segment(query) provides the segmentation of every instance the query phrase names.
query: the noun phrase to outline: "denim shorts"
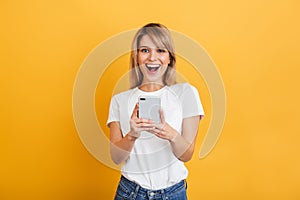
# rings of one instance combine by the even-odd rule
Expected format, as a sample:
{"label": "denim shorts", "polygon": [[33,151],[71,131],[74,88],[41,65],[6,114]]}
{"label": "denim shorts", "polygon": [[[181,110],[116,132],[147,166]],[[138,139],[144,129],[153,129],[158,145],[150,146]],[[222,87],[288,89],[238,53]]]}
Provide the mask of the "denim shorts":
{"label": "denim shorts", "polygon": [[158,190],[152,190],[146,189],[133,182],[129,180],[123,176],[121,176],[121,179],[118,186],[114,200],[187,200],[186,191],[187,185],[185,180],[183,180],[176,184],[167,188]]}

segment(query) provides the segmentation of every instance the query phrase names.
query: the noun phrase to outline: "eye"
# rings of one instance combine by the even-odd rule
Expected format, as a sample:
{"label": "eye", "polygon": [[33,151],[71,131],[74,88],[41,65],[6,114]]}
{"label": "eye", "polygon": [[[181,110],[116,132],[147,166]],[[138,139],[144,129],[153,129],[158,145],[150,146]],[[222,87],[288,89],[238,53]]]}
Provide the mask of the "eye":
{"label": "eye", "polygon": [[148,53],[150,51],[146,48],[142,48],[138,50],[142,53]]}
{"label": "eye", "polygon": [[157,50],[158,53],[163,53],[167,52],[167,50],[162,48],[160,48],[158,49]]}

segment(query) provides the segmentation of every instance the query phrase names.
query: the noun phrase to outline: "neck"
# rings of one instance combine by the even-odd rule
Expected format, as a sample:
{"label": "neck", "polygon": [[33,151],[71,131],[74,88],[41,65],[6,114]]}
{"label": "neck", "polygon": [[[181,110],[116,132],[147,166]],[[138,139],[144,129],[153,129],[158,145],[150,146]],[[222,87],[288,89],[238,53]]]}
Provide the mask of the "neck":
{"label": "neck", "polygon": [[151,92],[156,91],[164,87],[164,85],[159,83],[148,83],[146,84],[144,83],[138,87],[140,90],[147,92]]}

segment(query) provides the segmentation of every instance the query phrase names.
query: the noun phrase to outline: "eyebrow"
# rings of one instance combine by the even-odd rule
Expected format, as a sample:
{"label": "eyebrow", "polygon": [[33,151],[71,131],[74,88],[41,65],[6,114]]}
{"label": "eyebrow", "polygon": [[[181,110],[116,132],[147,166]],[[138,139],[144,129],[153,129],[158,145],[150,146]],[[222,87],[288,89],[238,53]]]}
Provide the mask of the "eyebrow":
{"label": "eyebrow", "polygon": [[141,46],[138,48],[151,48],[148,46]]}
{"label": "eyebrow", "polygon": [[[156,47],[153,49],[166,49],[168,48],[162,47]],[[150,48],[151,50],[151,47],[147,46],[141,46],[138,48]]]}

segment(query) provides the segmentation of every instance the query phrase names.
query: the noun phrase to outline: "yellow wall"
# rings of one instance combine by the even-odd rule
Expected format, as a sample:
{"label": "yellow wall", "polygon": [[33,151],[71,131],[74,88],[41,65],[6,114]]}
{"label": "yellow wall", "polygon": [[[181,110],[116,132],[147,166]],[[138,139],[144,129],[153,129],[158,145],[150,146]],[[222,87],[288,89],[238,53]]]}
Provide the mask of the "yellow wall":
{"label": "yellow wall", "polygon": [[[6,200],[19,199],[55,199],[59,200],[74,199],[112,199],[120,173],[100,163],[83,146],[75,129],[72,113],[72,91],[77,72],[84,59],[95,46],[109,37],[124,31],[139,27],[149,22],[159,22],[194,39],[206,49],[217,65],[223,78],[227,96],[227,114],[224,128],[220,140],[209,156],[202,160],[198,160],[198,153],[209,123],[210,109],[209,95],[204,84],[198,86],[203,92],[203,103],[208,115],[202,123],[193,160],[187,163],[190,173],[188,180],[188,194],[191,200],[204,199],[208,200],[223,199],[287,199],[292,200],[300,199],[299,120],[299,63],[300,34],[299,27],[299,2],[295,0],[279,1],[274,0],[262,1],[181,1],[177,3],[173,1],[98,1],[94,0],[78,1],[36,1],[0,1],[0,59],[1,63],[0,74],[1,97],[0,102],[0,159],[0,199]],[[113,64],[128,62],[122,57]],[[97,111],[100,117],[101,106],[96,105]],[[189,66],[181,58],[181,66]],[[197,79],[190,77],[191,81],[197,84]],[[96,99],[100,98],[97,92]]]}

